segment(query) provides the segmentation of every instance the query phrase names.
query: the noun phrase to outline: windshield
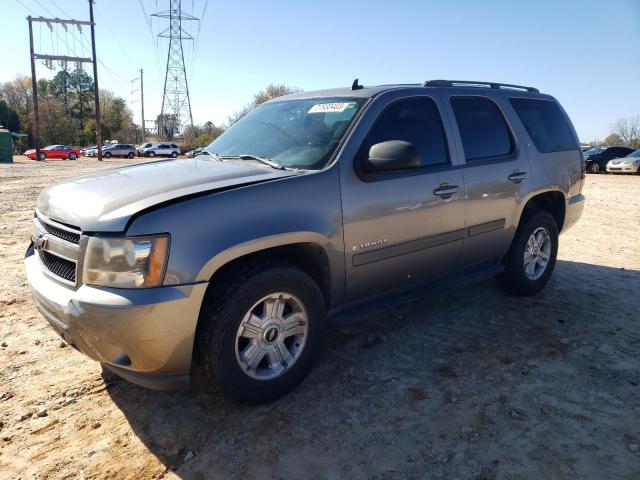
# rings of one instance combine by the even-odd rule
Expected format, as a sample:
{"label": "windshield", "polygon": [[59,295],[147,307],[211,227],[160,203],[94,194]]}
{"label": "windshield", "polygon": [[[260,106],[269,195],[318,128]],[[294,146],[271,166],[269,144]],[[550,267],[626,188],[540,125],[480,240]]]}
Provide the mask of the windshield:
{"label": "windshield", "polygon": [[584,155],[594,155],[600,153],[604,150],[606,150],[602,147],[594,147],[589,149],[584,152]]}
{"label": "windshield", "polygon": [[640,157],[640,149],[638,149],[628,154],[627,157]]}
{"label": "windshield", "polygon": [[229,156],[251,155],[266,158],[285,167],[321,170],[330,159],[337,145],[366,99],[357,98],[317,98],[283,101],[264,104],[242,118],[208,146],[206,152],[224,157]]}

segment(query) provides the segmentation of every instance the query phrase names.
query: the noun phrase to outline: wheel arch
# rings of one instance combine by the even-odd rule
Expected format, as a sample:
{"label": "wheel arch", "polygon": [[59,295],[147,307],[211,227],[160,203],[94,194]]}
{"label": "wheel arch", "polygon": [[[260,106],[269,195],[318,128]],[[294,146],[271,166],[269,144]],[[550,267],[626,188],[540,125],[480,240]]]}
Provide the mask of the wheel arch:
{"label": "wheel arch", "polygon": [[534,212],[539,210],[546,211],[554,217],[559,233],[562,231],[564,225],[566,212],[566,195],[562,190],[556,189],[550,189],[545,191],[533,193],[524,201],[519,220],[519,225],[523,224]]}
{"label": "wheel arch", "polygon": [[332,265],[332,259],[336,258],[333,248],[326,237],[314,232],[299,232],[295,234],[277,235],[255,240],[232,247],[219,253],[204,266],[198,277],[209,281],[209,288],[213,288],[240,265],[249,262],[271,261],[277,260],[291,264],[298,267],[313,279],[319,286],[323,294],[328,309],[333,304],[340,301],[343,290],[339,280],[341,272],[336,272],[336,264]]}

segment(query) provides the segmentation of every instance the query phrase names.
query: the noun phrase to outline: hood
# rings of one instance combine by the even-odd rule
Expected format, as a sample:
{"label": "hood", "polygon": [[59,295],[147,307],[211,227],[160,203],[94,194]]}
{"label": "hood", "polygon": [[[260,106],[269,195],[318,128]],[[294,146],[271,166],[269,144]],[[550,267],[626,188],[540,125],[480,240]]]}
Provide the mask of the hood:
{"label": "hood", "polygon": [[277,170],[247,162],[233,161],[222,162],[206,155],[186,160],[164,160],[132,165],[81,176],[48,187],[41,192],[37,200],[37,210],[55,221],[78,227],[82,230],[100,232],[123,231],[132,215],[155,205],[185,196],[203,193],[216,193],[214,191],[300,174],[292,171]]}

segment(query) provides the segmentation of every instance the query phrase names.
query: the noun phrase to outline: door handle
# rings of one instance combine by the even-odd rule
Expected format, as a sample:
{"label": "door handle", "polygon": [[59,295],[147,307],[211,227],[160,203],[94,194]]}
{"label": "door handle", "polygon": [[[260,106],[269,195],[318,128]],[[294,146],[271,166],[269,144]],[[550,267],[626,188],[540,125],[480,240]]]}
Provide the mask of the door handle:
{"label": "door handle", "polygon": [[529,177],[527,172],[519,171],[514,171],[513,173],[509,175],[508,179],[516,183],[519,183]]}
{"label": "door handle", "polygon": [[444,198],[448,198],[452,195],[459,192],[461,188],[457,185],[453,185],[443,184],[433,191],[433,194]]}

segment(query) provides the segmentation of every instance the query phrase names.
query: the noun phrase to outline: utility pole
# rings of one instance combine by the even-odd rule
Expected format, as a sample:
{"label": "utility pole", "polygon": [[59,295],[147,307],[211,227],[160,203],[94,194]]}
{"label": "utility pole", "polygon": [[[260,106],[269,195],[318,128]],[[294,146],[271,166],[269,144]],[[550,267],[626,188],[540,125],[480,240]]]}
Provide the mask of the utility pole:
{"label": "utility pole", "polygon": [[142,143],[144,143],[146,138],[146,133],[144,113],[144,101],[143,78],[143,69],[140,69],[140,80],[141,102],[141,114],[142,136]]}
{"label": "utility pole", "polygon": [[[101,146],[100,113],[96,56],[93,11],[92,0],[89,0],[90,14],[90,21],[85,21],[70,19],[35,17],[27,16],[29,26],[31,73],[34,115],[33,138],[34,145],[36,152],[36,158],[40,161],[40,124],[37,91],[36,67],[35,60],[43,60],[51,65],[53,61],[59,61],[65,70],[69,61],[77,64],[86,63],[93,63],[94,77],[94,89],[95,99],[97,134],[98,145]],[[92,46],[93,54],[92,58],[61,55],[53,55],[41,54],[34,51],[33,32],[32,22],[46,23],[53,32],[53,24],[61,24],[66,30],[68,25],[76,26],[80,32],[83,25],[91,27]],[[101,150],[98,148],[98,160],[102,159]]]}
{"label": "utility pole", "polygon": [[39,111],[37,97],[37,87],[34,49],[33,40],[32,17],[28,16],[30,43],[32,88],[33,106],[34,115],[33,134],[32,138],[36,152],[36,160],[40,160],[40,150],[39,127],[40,129],[39,120]]}
{"label": "utility pole", "polygon": [[98,76],[97,69],[95,38],[95,25],[93,11],[93,0],[89,0],[90,19],[91,29],[92,59],[93,63],[94,83],[95,110],[96,120],[96,132],[97,148],[96,152],[98,161],[102,161],[102,148],[101,125],[101,116],[99,98]]}

